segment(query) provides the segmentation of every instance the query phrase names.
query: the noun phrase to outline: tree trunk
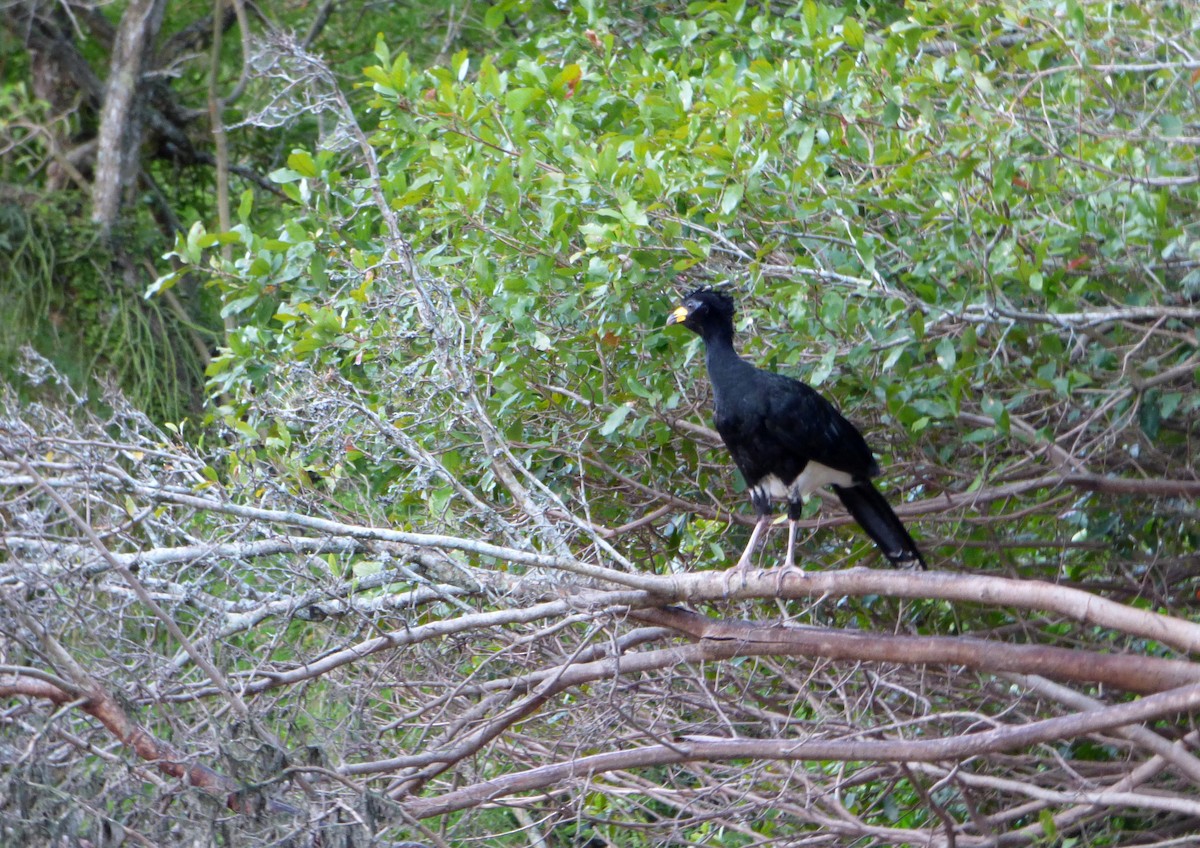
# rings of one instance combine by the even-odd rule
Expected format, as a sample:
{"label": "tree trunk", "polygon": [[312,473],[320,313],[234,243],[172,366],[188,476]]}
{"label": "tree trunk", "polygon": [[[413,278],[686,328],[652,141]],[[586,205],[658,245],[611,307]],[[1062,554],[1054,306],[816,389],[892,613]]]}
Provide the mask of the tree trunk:
{"label": "tree trunk", "polygon": [[119,219],[123,191],[134,184],[138,162],[138,151],[142,138],[142,123],[138,99],[144,65],[150,45],[157,34],[162,20],[163,0],[133,0],[122,17],[113,48],[111,65],[101,116],[94,188],[92,218],[106,235]]}

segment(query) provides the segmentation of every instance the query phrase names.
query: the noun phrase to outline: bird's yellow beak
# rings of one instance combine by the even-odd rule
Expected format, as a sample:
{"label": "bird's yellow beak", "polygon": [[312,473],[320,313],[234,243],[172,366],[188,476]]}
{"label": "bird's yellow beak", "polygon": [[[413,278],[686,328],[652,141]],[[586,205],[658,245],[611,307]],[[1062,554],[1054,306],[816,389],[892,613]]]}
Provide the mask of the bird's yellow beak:
{"label": "bird's yellow beak", "polygon": [[686,307],[681,305],[671,312],[666,322],[666,326],[681,323],[687,319],[689,313]]}

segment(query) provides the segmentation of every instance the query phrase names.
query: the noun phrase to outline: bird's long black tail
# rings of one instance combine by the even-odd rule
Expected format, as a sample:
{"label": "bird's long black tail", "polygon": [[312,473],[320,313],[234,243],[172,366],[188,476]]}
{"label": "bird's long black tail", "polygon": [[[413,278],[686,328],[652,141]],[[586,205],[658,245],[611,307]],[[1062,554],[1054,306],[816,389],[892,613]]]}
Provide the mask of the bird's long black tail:
{"label": "bird's long black tail", "polygon": [[835,491],[850,514],[875,542],[892,565],[899,567],[911,567],[915,562],[923,569],[927,569],[927,564],[911,536],[882,494],[877,491],[869,480],[847,487],[833,486]]}

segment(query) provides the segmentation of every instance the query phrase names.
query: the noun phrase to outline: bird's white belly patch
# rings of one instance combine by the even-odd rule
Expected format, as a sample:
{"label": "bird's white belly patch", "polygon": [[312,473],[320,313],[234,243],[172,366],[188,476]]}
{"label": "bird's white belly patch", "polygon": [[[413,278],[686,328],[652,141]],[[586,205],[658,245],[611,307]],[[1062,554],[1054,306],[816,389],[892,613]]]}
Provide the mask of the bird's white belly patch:
{"label": "bird's white belly patch", "polygon": [[775,475],[768,475],[760,480],[756,488],[776,500],[795,500],[806,497],[813,492],[828,485],[849,486],[853,484],[853,479],[848,473],[834,469],[816,462],[810,461],[799,475],[788,485]]}
{"label": "bird's white belly patch", "polygon": [[772,474],[763,478],[756,484],[755,488],[759,490],[771,498],[776,499],[784,499],[787,497],[788,489],[777,476]]}

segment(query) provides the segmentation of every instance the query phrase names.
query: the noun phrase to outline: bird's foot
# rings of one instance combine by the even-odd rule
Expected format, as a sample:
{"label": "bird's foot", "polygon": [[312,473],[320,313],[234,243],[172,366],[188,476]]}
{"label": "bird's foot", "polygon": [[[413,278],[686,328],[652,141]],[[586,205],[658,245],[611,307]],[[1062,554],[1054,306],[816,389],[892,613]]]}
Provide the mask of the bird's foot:
{"label": "bird's foot", "polygon": [[795,565],[793,561],[788,561],[781,567],[776,570],[776,588],[777,594],[782,594],[785,582],[789,576],[794,575],[801,579],[807,578],[807,572],[801,567]]}
{"label": "bird's foot", "polygon": [[732,579],[734,572],[733,568],[725,572],[723,576],[723,597],[727,599],[730,595],[732,591]]}
{"label": "bird's foot", "polygon": [[751,566],[749,557],[744,556],[731,568],[725,572],[723,584],[724,586],[724,595],[727,599],[732,591],[733,581],[735,577],[741,578],[742,588],[746,586],[750,572],[754,570]]}

